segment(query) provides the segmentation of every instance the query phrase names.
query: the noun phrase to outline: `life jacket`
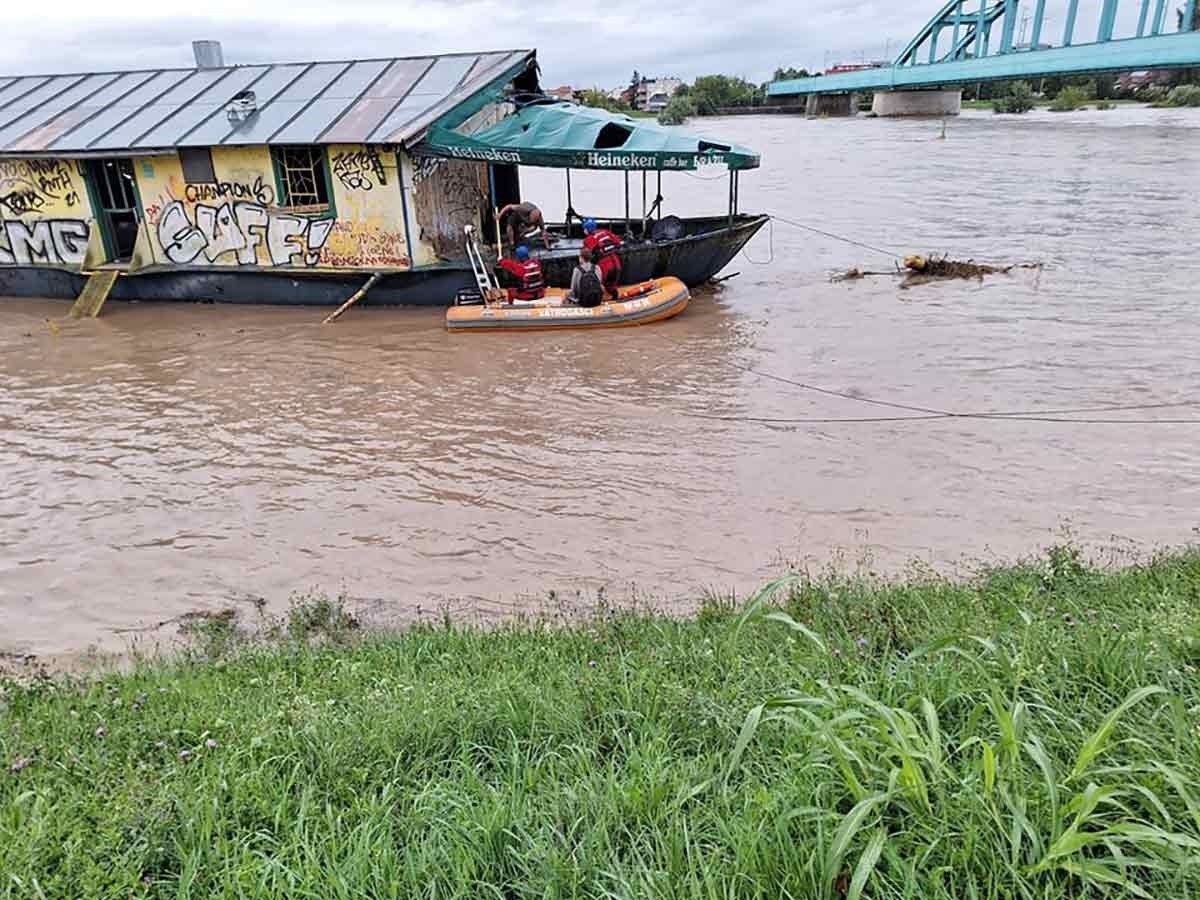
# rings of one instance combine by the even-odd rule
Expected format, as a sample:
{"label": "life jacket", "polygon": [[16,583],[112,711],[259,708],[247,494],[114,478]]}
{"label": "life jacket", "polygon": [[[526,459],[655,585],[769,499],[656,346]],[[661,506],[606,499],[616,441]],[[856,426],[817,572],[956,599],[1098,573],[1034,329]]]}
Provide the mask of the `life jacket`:
{"label": "life jacket", "polygon": [[610,231],[606,229],[598,229],[592,236],[594,247],[594,260],[598,263],[611,257],[617,256],[621,243],[617,237]]}
{"label": "life jacket", "polygon": [[525,262],[519,264],[522,270],[518,286],[516,290],[516,298],[522,300],[536,300],[542,298],[545,292],[545,283],[541,263],[535,259],[530,259]]}

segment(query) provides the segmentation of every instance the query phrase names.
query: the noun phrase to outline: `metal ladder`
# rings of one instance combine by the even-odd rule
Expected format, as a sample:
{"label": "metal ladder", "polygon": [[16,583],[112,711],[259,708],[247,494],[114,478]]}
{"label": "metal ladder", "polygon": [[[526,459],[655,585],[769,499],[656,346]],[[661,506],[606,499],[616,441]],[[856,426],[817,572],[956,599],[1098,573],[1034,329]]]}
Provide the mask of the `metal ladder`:
{"label": "metal ladder", "polygon": [[[480,298],[487,305],[490,293],[496,290],[497,286],[492,276],[491,270],[485,261],[478,243],[474,226],[469,225],[464,227],[466,252],[471,264]],[[462,301],[461,293],[458,300],[461,305]]]}

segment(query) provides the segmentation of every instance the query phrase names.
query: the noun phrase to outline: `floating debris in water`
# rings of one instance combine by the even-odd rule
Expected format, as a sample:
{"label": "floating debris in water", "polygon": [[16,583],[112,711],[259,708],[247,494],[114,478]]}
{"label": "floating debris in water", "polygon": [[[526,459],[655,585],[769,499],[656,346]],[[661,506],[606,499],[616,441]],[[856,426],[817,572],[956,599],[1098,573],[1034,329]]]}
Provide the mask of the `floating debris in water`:
{"label": "floating debris in water", "polygon": [[1014,268],[1014,265],[996,266],[976,263],[972,260],[963,261],[953,260],[945,256],[939,258],[931,256],[912,255],[905,258],[903,263],[906,270],[911,273],[932,277],[947,278],[981,278],[986,275],[1007,272]]}
{"label": "floating debris in water", "polygon": [[935,280],[948,279],[981,279],[988,275],[1007,273],[1015,269],[1041,269],[1042,263],[1025,263],[1002,265],[977,263],[973,260],[955,260],[945,256],[910,255],[904,258],[903,263],[891,271],[872,271],[854,267],[831,276],[831,281],[836,282],[859,280],[867,277],[886,276],[891,277],[898,276],[903,278],[902,289]]}
{"label": "floating debris in water", "polygon": [[876,276],[893,276],[899,274],[899,270],[887,271],[875,271],[865,270],[855,267],[843,272],[834,274],[831,279],[834,283],[839,282],[862,279],[867,277]]}

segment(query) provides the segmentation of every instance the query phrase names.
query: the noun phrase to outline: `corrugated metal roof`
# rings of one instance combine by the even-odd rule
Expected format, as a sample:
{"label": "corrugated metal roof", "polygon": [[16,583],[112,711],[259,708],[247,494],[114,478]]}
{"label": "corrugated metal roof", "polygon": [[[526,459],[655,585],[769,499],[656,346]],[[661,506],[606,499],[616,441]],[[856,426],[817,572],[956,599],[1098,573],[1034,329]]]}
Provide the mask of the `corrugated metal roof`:
{"label": "corrugated metal roof", "polygon": [[[259,144],[404,143],[420,135],[431,122],[533,55],[532,49],[420,57],[119,72],[0,77],[0,154],[71,154]],[[234,96],[245,89],[255,92],[257,112],[244,121],[231,123],[225,109]]]}

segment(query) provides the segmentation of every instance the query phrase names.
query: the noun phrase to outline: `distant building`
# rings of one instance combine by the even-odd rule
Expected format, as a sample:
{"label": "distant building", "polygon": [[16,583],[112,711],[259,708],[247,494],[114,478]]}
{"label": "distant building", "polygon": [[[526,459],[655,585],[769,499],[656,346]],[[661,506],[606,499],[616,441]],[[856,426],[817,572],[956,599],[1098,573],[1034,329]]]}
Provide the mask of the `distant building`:
{"label": "distant building", "polygon": [[571,101],[575,98],[576,93],[571,86],[561,86],[547,91],[548,95],[560,100]]}
{"label": "distant building", "polygon": [[668,95],[660,92],[650,95],[647,99],[643,108],[645,111],[656,113],[661,112],[667,105],[670,99]]}
{"label": "distant building", "polygon": [[1170,84],[1171,76],[1169,71],[1163,70],[1146,70],[1126,73],[1117,78],[1116,85],[1119,90],[1133,93],[1148,87],[1160,85],[1165,86]]}
{"label": "distant building", "polygon": [[669,78],[643,78],[636,88],[631,105],[636,109],[651,112],[659,112],[664,108],[669,100],[682,85],[682,79],[671,77]]}

